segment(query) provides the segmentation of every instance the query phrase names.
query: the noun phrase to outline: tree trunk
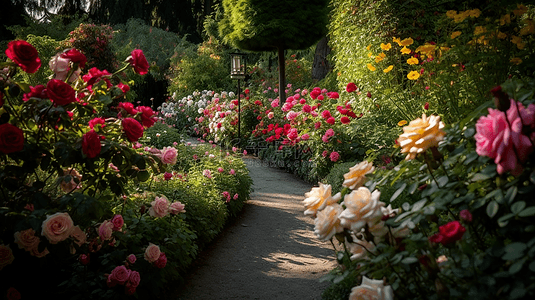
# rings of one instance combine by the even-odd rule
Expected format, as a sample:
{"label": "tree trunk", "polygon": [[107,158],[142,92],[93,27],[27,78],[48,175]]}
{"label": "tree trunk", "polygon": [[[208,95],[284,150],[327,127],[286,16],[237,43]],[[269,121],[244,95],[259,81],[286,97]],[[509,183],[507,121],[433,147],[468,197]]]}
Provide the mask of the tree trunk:
{"label": "tree trunk", "polygon": [[284,50],[286,50],[282,47],[278,47],[278,55],[279,75],[279,100],[281,104],[282,105],[286,99],[285,89],[286,85],[285,80],[285,59]]}
{"label": "tree trunk", "polygon": [[312,79],[316,80],[320,80],[324,78],[328,74],[331,69],[331,67],[327,58],[330,52],[330,48],[328,44],[328,40],[327,35],[320,40],[316,46],[315,54],[312,69]]}

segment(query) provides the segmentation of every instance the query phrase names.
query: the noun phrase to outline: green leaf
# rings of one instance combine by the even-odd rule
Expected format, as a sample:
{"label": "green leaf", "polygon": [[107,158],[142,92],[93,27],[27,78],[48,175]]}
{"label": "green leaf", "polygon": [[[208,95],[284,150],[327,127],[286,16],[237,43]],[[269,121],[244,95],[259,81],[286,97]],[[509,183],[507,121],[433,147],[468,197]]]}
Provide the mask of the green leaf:
{"label": "green leaf", "polygon": [[518,212],[518,216],[523,217],[527,217],[535,215],[535,206],[532,206],[525,209],[519,213]]}
{"label": "green leaf", "polygon": [[415,182],[409,186],[408,191],[409,194],[413,194],[417,188],[418,186],[418,182]]}
{"label": "green leaf", "polygon": [[427,199],[423,199],[413,204],[413,206],[411,210],[413,212],[420,210],[426,203],[427,201]]}
{"label": "green leaf", "polygon": [[511,204],[516,196],[518,192],[518,188],[515,184],[514,186],[512,186],[508,189],[504,198],[507,202],[509,204]]}
{"label": "green leaf", "polygon": [[138,172],[137,177],[137,179],[143,182],[148,180],[150,177],[150,173],[147,171],[146,170]]}
{"label": "green leaf", "polygon": [[443,176],[441,177],[437,180],[439,187],[443,187],[449,182],[449,178],[447,176]]}
{"label": "green leaf", "polygon": [[517,214],[523,210],[525,208],[526,204],[524,201],[519,201],[515,203],[511,206],[511,211],[513,214]]}
{"label": "green leaf", "polygon": [[532,261],[529,265],[529,269],[533,272],[535,272],[535,261]]}
{"label": "green leaf", "polygon": [[470,127],[465,130],[464,135],[466,138],[470,138],[471,137],[475,134],[475,128],[471,127]]}
{"label": "green leaf", "polygon": [[505,249],[505,253],[502,257],[503,260],[507,260],[510,261],[515,260],[520,258],[524,255],[524,251],[527,249],[527,245],[524,243],[519,242],[515,242],[505,246],[504,251]]}
{"label": "green leaf", "polygon": [[407,185],[407,183],[403,183],[400,188],[397,189],[395,193],[394,193],[390,199],[390,203],[391,202],[394,200],[403,192]]}
{"label": "green leaf", "polygon": [[492,176],[488,174],[478,173],[476,174],[472,177],[471,181],[475,181],[474,182],[486,180],[492,177]]}
{"label": "green leaf", "polygon": [[419,260],[415,257],[407,257],[402,260],[401,259],[401,263],[405,264],[409,264],[417,262]]}
{"label": "green leaf", "polygon": [[527,257],[525,258],[520,260],[511,265],[508,271],[512,275],[517,273],[522,269],[523,265],[525,262],[527,258]]}
{"label": "green leaf", "polygon": [[489,202],[488,206],[487,204],[486,212],[489,217],[492,218],[497,214],[499,207],[498,203],[497,202],[493,200],[494,201]]}

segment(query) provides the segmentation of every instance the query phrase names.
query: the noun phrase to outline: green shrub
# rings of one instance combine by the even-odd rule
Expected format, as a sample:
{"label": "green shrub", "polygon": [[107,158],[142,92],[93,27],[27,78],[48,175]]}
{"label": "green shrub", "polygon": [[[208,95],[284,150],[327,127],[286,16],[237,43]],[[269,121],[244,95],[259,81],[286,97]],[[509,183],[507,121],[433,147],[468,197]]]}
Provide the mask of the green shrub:
{"label": "green shrub", "polygon": [[174,143],[180,143],[184,137],[179,131],[179,130],[166,124],[160,122],[156,122],[153,126],[145,130],[145,134],[141,142],[150,145],[159,149],[166,147],[170,147],[174,145]]}

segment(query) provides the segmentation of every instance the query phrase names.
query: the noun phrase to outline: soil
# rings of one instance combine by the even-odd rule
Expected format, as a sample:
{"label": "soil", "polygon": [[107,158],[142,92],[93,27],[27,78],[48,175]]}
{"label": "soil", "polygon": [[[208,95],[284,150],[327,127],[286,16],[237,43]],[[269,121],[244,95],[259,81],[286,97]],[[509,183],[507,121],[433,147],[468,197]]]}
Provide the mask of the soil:
{"label": "soil", "polygon": [[187,282],[178,288],[175,299],[297,299],[301,300],[314,299],[321,299],[321,294],[330,282],[318,282],[320,278],[336,266],[334,252],[330,243],[320,241],[315,237],[313,219],[303,215],[304,208],[302,202],[304,196],[313,186],[280,169],[269,167],[257,158],[248,156],[244,159],[253,180],[253,192],[240,215],[230,223],[220,235],[200,253],[188,275]]}

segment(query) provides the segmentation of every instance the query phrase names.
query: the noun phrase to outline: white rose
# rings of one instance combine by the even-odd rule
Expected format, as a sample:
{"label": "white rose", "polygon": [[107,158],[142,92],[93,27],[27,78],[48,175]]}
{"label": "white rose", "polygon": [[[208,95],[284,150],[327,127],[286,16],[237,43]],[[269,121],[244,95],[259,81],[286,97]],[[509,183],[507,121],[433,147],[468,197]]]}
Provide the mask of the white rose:
{"label": "white rose", "polygon": [[370,279],[365,276],[363,276],[362,282],[359,286],[352,288],[352,291],[349,297],[349,300],[363,300],[367,299],[384,300],[393,300],[394,296],[391,286],[385,286],[383,280],[378,280]]}
{"label": "white rose", "polygon": [[319,183],[319,187],[312,188],[310,192],[305,193],[305,197],[306,197],[303,201],[306,210],[305,210],[304,214],[309,215],[313,217],[316,216],[317,212],[324,209],[328,205],[336,203],[341,197],[340,193],[336,194],[334,197],[330,194],[332,189],[331,185]]}
{"label": "white rose", "polygon": [[343,228],[340,224],[339,216],[343,210],[339,204],[336,203],[331,205],[327,206],[322,210],[317,212],[317,216],[314,222],[315,224],[315,229],[314,231],[319,240],[328,240],[335,234],[343,231]]}

